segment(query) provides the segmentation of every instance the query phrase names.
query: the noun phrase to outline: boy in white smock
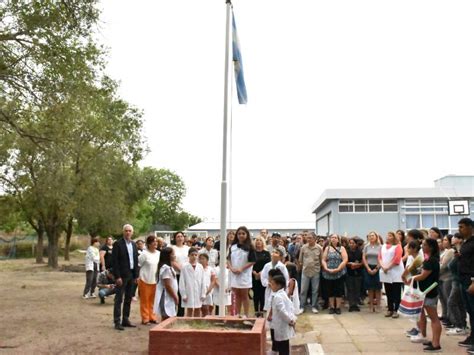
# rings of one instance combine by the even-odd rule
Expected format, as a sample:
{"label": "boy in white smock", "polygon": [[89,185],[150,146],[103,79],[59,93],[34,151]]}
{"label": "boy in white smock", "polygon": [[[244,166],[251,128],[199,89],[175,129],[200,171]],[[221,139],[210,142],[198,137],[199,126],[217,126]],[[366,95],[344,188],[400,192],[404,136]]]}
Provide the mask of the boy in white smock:
{"label": "boy in white smock", "polygon": [[202,265],[197,262],[198,258],[198,251],[194,248],[190,248],[188,254],[189,262],[185,264],[181,270],[181,273],[179,283],[179,290],[182,297],[182,307],[186,309],[186,317],[199,317],[201,313],[202,302],[203,302],[206,296],[206,291],[204,277],[205,274]]}
{"label": "boy in white smock", "polygon": [[261,282],[263,287],[266,287],[265,294],[265,298],[264,311],[269,311],[271,304],[270,305],[271,297],[272,290],[269,286],[269,270],[277,270],[281,271],[281,272],[284,277],[286,281],[286,287],[289,281],[289,277],[287,269],[285,265],[280,261],[283,256],[283,252],[279,249],[273,249],[271,256],[271,261],[265,265],[261,273]]}
{"label": "boy in white smock", "polygon": [[206,296],[203,302],[202,307],[202,316],[204,317],[208,315],[212,314],[213,308],[213,297],[212,290],[214,286],[213,280],[215,277],[215,272],[212,267],[208,266],[209,260],[209,254],[199,254],[199,263],[203,266],[204,272],[204,284],[206,292]]}

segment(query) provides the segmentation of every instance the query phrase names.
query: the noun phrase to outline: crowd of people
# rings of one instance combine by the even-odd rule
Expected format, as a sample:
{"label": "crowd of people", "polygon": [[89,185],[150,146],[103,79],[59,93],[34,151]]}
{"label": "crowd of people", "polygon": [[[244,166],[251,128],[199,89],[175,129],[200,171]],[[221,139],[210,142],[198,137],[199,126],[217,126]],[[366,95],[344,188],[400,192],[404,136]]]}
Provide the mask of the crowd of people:
{"label": "crowd of people", "polygon": [[[270,234],[262,229],[258,236],[252,237],[248,229],[243,226],[227,233],[226,269],[219,269],[220,240],[211,236],[201,240],[194,234],[190,239],[182,232],[175,233],[170,245],[154,235],[148,236],[145,241],[132,241],[133,227],[125,224],[122,238],[115,242],[109,236],[101,249],[98,239],[93,238],[86,254],[86,281],[83,298],[95,298],[95,287],[99,288],[100,303],[114,294],[114,323],[117,330],[135,326],[129,320],[131,302],[135,299],[137,285],[142,324],[152,324],[174,316],[200,317],[219,313],[219,288],[224,287],[226,313],[243,318],[251,317],[249,301],[253,301],[253,316],[266,318],[270,325],[273,351],[282,354],[289,354],[289,340],[293,335],[297,316],[307,310],[315,314],[327,309],[328,314],[340,315],[345,305],[349,312],[361,312],[361,306],[367,305],[366,312],[382,313],[386,319],[398,319],[402,294],[407,287],[417,287],[426,293],[423,308],[416,327],[405,332],[411,342],[424,344],[424,352],[441,352],[440,338],[444,327],[447,336],[467,336],[459,345],[467,348],[468,353],[474,354],[473,320],[474,312],[474,255],[473,220],[463,217],[459,222],[459,233],[444,236],[436,226],[430,229],[389,232],[383,237],[373,230],[365,237],[320,236],[308,231],[283,237],[277,232]],[[431,339],[427,338],[427,318],[431,321]],[[224,284],[220,285],[220,272],[224,272]],[[382,301],[382,294],[386,295],[386,303]]]}

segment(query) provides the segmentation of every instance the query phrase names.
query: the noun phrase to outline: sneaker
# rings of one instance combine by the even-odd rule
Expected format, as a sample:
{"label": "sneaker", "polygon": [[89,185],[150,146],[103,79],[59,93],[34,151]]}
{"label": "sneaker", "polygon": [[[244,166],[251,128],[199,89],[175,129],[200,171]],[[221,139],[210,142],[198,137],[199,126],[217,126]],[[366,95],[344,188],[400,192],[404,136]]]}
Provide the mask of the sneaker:
{"label": "sneaker", "polygon": [[355,306],[354,309],[355,312],[359,312],[362,310],[357,306]]}
{"label": "sneaker", "polygon": [[135,295],[133,298],[132,296],[132,301],[136,301],[134,302],[138,301],[137,297]]}
{"label": "sneaker", "polygon": [[432,346],[432,341],[426,341],[421,344],[424,346]]}
{"label": "sneaker", "polygon": [[93,293],[92,292],[89,296],[89,298],[96,298],[97,296]]}
{"label": "sneaker", "polygon": [[465,340],[458,342],[458,345],[462,347],[466,347],[467,348],[472,346],[473,344],[473,342],[471,336],[468,336]]}
{"label": "sneaker", "polygon": [[318,314],[319,312],[317,308],[313,307],[312,309],[312,313],[314,314]]}
{"label": "sneaker", "polygon": [[470,347],[472,348],[468,348],[467,351],[468,354],[474,354],[474,347]]}
{"label": "sneaker", "polygon": [[392,318],[396,319],[399,318],[399,313],[398,312],[394,312],[392,315]]}
{"label": "sneaker", "polygon": [[457,328],[452,324],[448,324],[444,326],[446,330],[447,329],[452,329]]}
{"label": "sneaker", "polygon": [[355,311],[354,310],[354,306],[350,306],[348,311],[351,312]]}
{"label": "sneaker", "polygon": [[334,314],[335,313],[335,309],[334,308],[330,308],[329,310],[329,314]]}
{"label": "sneaker", "polygon": [[462,336],[467,335],[467,333],[466,329],[460,328],[453,328],[448,330],[447,329],[446,335],[449,336]]}
{"label": "sneaker", "polygon": [[423,334],[417,334],[419,335],[412,336],[410,337],[410,341],[413,343],[422,343],[428,340],[426,338],[421,335]]}
{"label": "sneaker", "polygon": [[81,297],[84,299],[89,299],[90,298],[89,294],[86,294]]}
{"label": "sneaker", "polygon": [[437,352],[441,352],[442,350],[440,346],[436,347],[432,346],[434,345],[430,345],[426,347],[423,350],[424,352],[428,352],[432,353]]}
{"label": "sneaker", "polygon": [[340,315],[341,313],[341,309],[340,308],[336,308],[335,310],[335,314]]}
{"label": "sneaker", "polygon": [[408,337],[415,336],[419,334],[419,330],[417,328],[413,328],[410,330],[406,331],[406,336]]}

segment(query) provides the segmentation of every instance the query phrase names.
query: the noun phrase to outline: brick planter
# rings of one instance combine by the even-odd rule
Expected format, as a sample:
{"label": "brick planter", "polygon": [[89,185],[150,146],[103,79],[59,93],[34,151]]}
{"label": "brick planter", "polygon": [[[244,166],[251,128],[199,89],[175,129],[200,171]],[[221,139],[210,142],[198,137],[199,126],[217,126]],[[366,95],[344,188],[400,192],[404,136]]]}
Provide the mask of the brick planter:
{"label": "brick planter", "polygon": [[164,354],[168,355],[175,354],[188,354],[197,355],[208,354],[231,355],[243,354],[247,355],[264,355],[266,343],[265,322],[263,318],[253,318],[245,320],[254,324],[250,329],[180,329],[178,323],[198,321],[199,322],[215,322],[231,324],[242,323],[245,321],[234,317],[228,317],[222,318],[214,317],[198,318],[176,317],[170,318],[149,330],[149,354],[152,355]]}

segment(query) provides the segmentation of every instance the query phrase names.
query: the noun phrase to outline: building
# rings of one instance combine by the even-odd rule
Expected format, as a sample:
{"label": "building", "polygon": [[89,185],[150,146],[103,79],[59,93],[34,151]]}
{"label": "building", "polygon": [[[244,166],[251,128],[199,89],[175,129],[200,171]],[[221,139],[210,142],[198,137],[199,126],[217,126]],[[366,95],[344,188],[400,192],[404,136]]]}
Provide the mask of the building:
{"label": "building", "polygon": [[[316,222],[316,232],[319,236],[334,233],[365,238],[369,231],[375,230],[384,236],[389,231],[394,231],[398,229],[407,230],[415,228],[424,228],[428,229],[435,226],[441,229],[443,233],[453,233],[457,231],[457,223],[460,218],[467,216],[474,218],[474,176],[461,176],[449,175],[436,180],[433,188],[397,188],[375,189],[331,189],[325,190],[313,206]],[[449,215],[448,210],[449,201],[458,201],[467,200],[467,215]]]}
{"label": "building", "polygon": [[[283,236],[295,233],[299,233],[304,230],[314,231],[314,222],[308,221],[304,222],[231,222],[226,229],[236,230],[239,226],[247,226],[252,236],[257,236],[262,229],[267,229],[269,236],[274,232],[278,232]],[[202,222],[193,226],[192,226],[187,229],[188,234],[194,231],[205,231],[210,235],[215,236],[220,234],[220,222]]]}

